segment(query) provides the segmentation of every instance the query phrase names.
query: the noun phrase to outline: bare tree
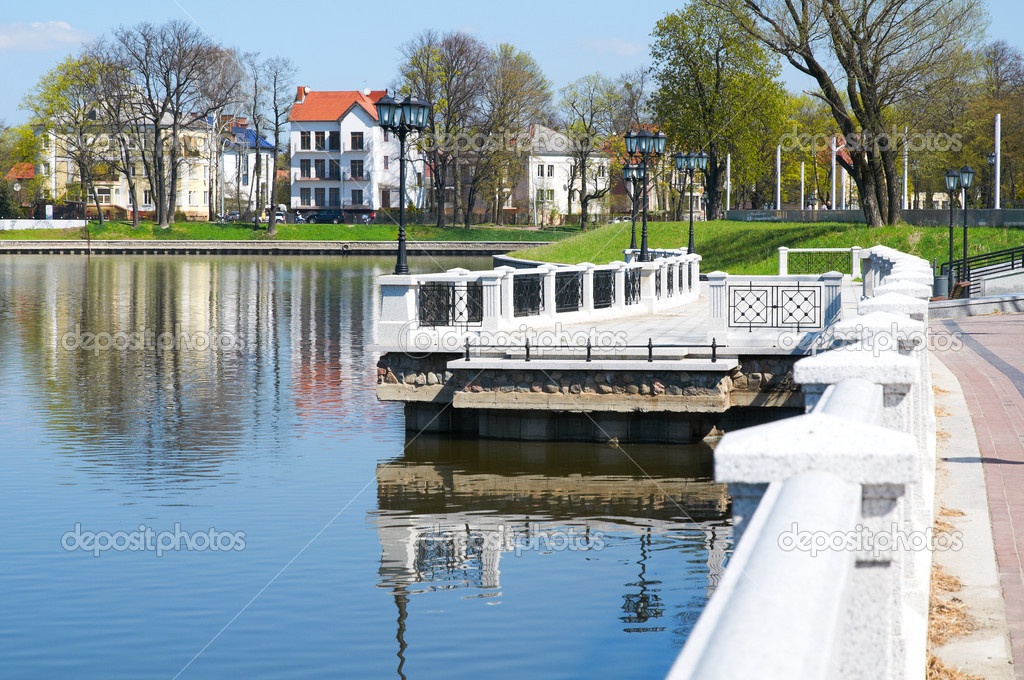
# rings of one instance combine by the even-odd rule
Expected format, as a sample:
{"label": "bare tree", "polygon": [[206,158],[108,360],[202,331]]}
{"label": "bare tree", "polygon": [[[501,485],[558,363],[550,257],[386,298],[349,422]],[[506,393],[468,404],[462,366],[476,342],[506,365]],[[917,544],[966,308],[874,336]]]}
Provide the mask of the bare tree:
{"label": "bare tree", "polygon": [[852,151],[850,161],[841,162],[855,180],[866,219],[873,226],[896,223],[900,215],[900,144],[891,136],[894,111],[916,99],[925,101],[936,80],[949,72],[943,67],[970,50],[970,43],[983,33],[984,0],[711,0],[728,10],[750,36],[786,59],[795,68],[814,79],[820,89],[812,94],[825,101]]}
{"label": "bare tree", "polygon": [[[458,161],[459,151],[456,141],[458,134],[465,131],[467,124],[476,114],[483,85],[482,78],[489,53],[485,43],[460,31],[441,35],[429,29],[401,47],[404,60],[400,73],[401,86],[408,93],[416,94],[426,99],[431,105],[428,127],[429,140],[425,146],[427,163],[431,170],[434,198],[437,210],[437,227],[444,227],[445,190],[448,182],[452,181],[455,191],[459,191]],[[456,197],[453,219],[457,219],[459,201]]]}
{"label": "bare tree", "polygon": [[181,153],[180,142],[182,131],[205,119],[235,97],[240,75],[233,55],[221,48],[196,27],[183,21],[170,21],[158,27],[146,22],[116,29],[113,40],[134,78],[132,84],[137,94],[134,104],[134,114],[149,132],[149,143],[144,145],[141,153],[157,211],[159,226],[166,228],[173,217],[176,205],[176,191]]}
{"label": "bare tree", "polygon": [[[276,203],[277,188],[278,160],[283,141],[287,138],[285,128],[290,111],[294,93],[291,90],[297,74],[297,68],[289,58],[274,57],[266,60],[263,64],[263,79],[267,88],[268,112],[268,126],[273,135],[275,150],[271,176],[268,180],[268,191],[272,206]],[[268,236],[272,237],[276,235],[276,221],[277,215],[276,204],[269,217],[268,228]]]}
{"label": "bare tree", "polygon": [[551,91],[549,82],[532,56],[508,44],[499,44],[487,60],[478,114],[471,124],[473,142],[463,164],[469,175],[466,187],[465,227],[468,228],[478,194],[483,187],[494,188],[496,196],[494,209],[496,221],[500,223],[502,214],[501,207],[524,171],[522,150],[516,140],[529,133],[531,123],[546,118],[551,105]]}
{"label": "bare tree", "polygon": [[604,197],[612,188],[613,167],[605,161],[611,151],[610,145],[619,142],[613,127],[616,113],[621,107],[619,94],[613,82],[599,74],[592,74],[578,79],[560,90],[561,97],[560,108],[564,118],[565,132],[569,139],[569,153],[572,157],[572,166],[570,176],[569,214],[571,215],[572,196],[578,176],[581,211],[580,220],[581,228],[585,232],[590,202]]}

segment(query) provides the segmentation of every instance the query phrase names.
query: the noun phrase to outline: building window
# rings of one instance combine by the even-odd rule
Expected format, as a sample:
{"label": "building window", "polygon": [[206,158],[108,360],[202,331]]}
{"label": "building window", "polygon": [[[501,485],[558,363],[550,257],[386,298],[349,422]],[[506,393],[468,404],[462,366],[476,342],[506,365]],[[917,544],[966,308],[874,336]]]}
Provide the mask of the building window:
{"label": "building window", "polygon": [[[129,173],[132,178],[136,177],[137,173],[137,168],[136,164],[133,163],[129,168]],[[48,167],[48,164],[43,164],[47,167]],[[44,173],[47,174],[49,173]]]}
{"label": "building window", "polygon": [[300,162],[300,178],[310,178],[311,174],[311,161],[308,159],[301,159]]}
{"label": "building window", "polygon": [[340,207],[340,189],[336,187],[329,188],[329,195],[330,199],[329,203],[331,207]]}
{"label": "building window", "polygon": [[329,135],[329,151],[340,151],[340,131],[331,131]]}
{"label": "building window", "polygon": [[97,187],[96,192],[97,202],[101,204],[110,204],[111,193],[111,189],[108,187]]}
{"label": "building window", "polygon": [[340,179],[341,175],[341,165],[340,161],[335,160],[331,160],[329,165],[330,175],[330,179],[335,180]]}
{"label": "building window", "polygon": [[302,131],[300,134],[300,150],[310,150],[310,132],[306,131]]}
{"label": "building window", "polygon": [[423,187],[423,174],[421,173],[417,173],[416,185],[419,187]]}
{"label": "building window", "polygon": [[542,165],[544,164],[538,165],[538,176],[543,178],[544,174],[544,165]]}
{"label": "building window", "polygon": [[553,201],[554,199],[554,190],[552,189],[548,189],[547,192],[547,200],[549,201]]}
{"label": "building window", "polygon": [[545,190],[543,189],[537,189],[537,197],[536,195],[537,202],[539,202],[543,203],[545,200]]}
{"label": "building window", "polygon": [[363,202],[363,191],[359,189],[351,190],[351,197],[353,205],[361,205]]}
{"label": "building window", "polygon": [[386,142],[389,140],[389,134],[387,130],[384,130],[383,133],[383,141]]}
{"label": "building window", "polygon": [[363,161],[359,160],[354,160],[350,162],[350,172],[352,179],[362,179],[364,170],[363,169]]}
{"label": "building window", "polygon": [[209,191],[204,191],[203,194],[203,205],[208,207],[209,203]]}
{"label": "building window", "polygon": [[150,190],[144,190],[143,201],[143,205],[149,206],[153,204],[152,199],[152,195]]}
{"label": "building window", "polygon": [[548,165],[547,168],[547,176],[549,177],[553,177],[554,175],[554,165]]}
{"label": "building window", "polygon": [[188,193],[189,199],[189,205],[197,205],[196,197],[197,193],[197,192],[193,191],[189,191],[189,195]]}
{"label": "building window", "polygon": [[198,179],[198,172],[199,168],[195,165],[191,165],[189,173],[190,175],[190,179]]}
{"label": "building window", "polygon": [[300,204],[303,206],[310,206],[311,200],[311,192],[310,188],[301,188],[300,191]]}
{"label": "building window", "polygon": [[242,184],[247,187],[249,183],[249,173],[248,162],[242,164]]}
{"label": "building window", "polygon": [[203,180],[208,182],[209,178],[209,167],[204,165],[203,170]]}
{"label": "building window", "polygon": [[388,170],[389,166],[389,160],[388,156],[385,155],[383,158],[383,168]]}
{"label": "building window", "polygon": [[606,168],[603,164],[598,166],[598,177],[603,177],[605,176],[605,172]]}
{"label": "building window", "polygon": [[325,207],[325,188],[316,188],[314,193],[315,199],[315,205],[319,207]]}
{"label": "building window", "polygon": [[391,208],[391,194],[390,190],[381,190],[381,208]]}
{"label": "building window", "polygon": [[363,132],[351,132],[351,150],[363,150]]}
{"label": "building window", "polygon": [[324,151],[326,148],[326,133],[323,131],[316,131],[315,134],[315,149],[318,151]]}
{"label": "building window", "polygon": [[315,176],[318,178],[323,179],[327,177],[326,172],[326,164],[325,160],[321,159],[317,159],[315,162]]}

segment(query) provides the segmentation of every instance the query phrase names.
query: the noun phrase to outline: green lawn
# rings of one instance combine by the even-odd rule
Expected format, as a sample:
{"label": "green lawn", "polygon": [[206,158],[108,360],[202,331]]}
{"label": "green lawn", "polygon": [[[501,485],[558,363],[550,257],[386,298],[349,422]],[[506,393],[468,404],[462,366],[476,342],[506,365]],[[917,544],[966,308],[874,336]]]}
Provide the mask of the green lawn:
{"label": "green lawn", "polygon": [[[775,274],[778,270],[778,246],[793,248],[871,246],[884,245],[931,260],[947,261],[948,257],[948,228],[928,228],[905,225],[878,228],[838,223],[757,223],[716,221],[708,223],[695,223],[695,243],[697,252],[702,255],[701,271],[706,272],[720,270],[738,274]],[[621,250],[629,245],[631,225],[620,222],[570,237],[558,243],[517,252],[517,256],[538,260],[567,263],[589,262],[601,264],[622,258]],[[1024,244],[1024,231],[1010,228],[970,227],[969,232],[969,256]],[[651,248],[685,247],[688,237],[688,223],[649,223],[649,243]],[[956,257],[962,253],[961,229],[957,228],[954,243]]]}
{"label": "green lawn", "polygon": [[[161,229],[151,222],[143,222],[138,229],[133,229],[130,222],[115,221],[105,223],[101,226],[94,221],[89,224],[89,234],[92,239],[193,240],[246,240],[267,239],[265,227],[256,231],[249,225],[194,222],[173,223],[168,229]],[[426,226],[411,226],[406,229],[410,241],[555,241],[579,232],[579,229],[561,227],[556,231],[549,228],[538,231],[509,227],[450,227],[442,229]],[[398,227],[393,225],[278,224],[275,240],[282,241],[304,240],[315,241],[388,241],[397,239]],[[0,239],[56,240],[86,238],[83,229],[60,230],[22,230],[0,231]]]}

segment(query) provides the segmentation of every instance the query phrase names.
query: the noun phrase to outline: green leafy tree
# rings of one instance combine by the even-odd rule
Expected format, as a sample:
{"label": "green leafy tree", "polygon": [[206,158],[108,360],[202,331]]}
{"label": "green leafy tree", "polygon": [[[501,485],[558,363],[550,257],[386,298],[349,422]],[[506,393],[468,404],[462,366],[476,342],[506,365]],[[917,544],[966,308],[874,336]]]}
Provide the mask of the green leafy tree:
{"label": "green leafy tree", "polygon": [[734,175],[743,187],[755,183],[773,166],[775,144],[765,142],[778,139],[784,125],[787,94],[779,78],[780,68],[776,60],[750,38],[727,12],[699,0],[694,0],[682,10],[670,14],[659,21],[654,31],[651,52],[653,63],[652,71],[656,89],[652,97],[654,115],[675,149],[704,150],[709,156],[708,170],[703,174],[707,190],[709,219],[724,218],[723,196],[727,154],[732,154]]}
{"label": "green leafy tree", "polygon": [[110,147],[98,113],[100,88],[98,63],[87,55],[78,57],[70,55],[44,75],[23,101],[22,107],[30,112],[33,124],[54,138],[60,153],[71,159],[78,170],[78,179],[84,201],[93,196],[100,224],[103,222],[103,213],[95,187],[95,176],[106,171],[106,157]]}

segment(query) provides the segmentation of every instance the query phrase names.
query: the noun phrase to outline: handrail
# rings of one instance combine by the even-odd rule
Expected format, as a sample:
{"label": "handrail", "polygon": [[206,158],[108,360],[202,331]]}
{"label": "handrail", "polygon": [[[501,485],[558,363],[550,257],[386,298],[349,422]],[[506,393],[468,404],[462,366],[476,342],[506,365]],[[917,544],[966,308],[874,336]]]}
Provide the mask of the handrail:
{"label": "handrail", "polygon": [[[464,361],[471,361],[471,349],[513,349],[522,348],[525,352],[525,361],[531,361],[531,350],[544,349],[565,349],[586,350],[585,362],[592,362],[593,343],[588,339],[586,345],[581,344],[575,345],[563,344],[556,346],[543,346],[531,345],[528,339],[522,344],[494,344],[482,343],[473,345],[468,337],[465,339]],[[676,344],[654,343],[650,337],[648,343],[644,345],[634,345],[628,344],[616,345],[613,349],[647,349],[647,362],[654,362],[653,350],[678,348],[685,349],[711,349],[711,363],[717,363],[717,350],[727,345],[719,345],[714,337],[710,344]],[[560,356],[565,359],[576,358]]]}
{"label": "handrail", "polygon": [[[980,293],[981,289],[981,280],[984,275],[989,275],[1024,269],[1024,245],[1012,248],[967,257],[966,273],[964,269],[964,262],[962,258],[942,263],[938,266],[938,276],[943,277],[947,276],[952,266],[954,280],[971,282],[970,291],[972,295]],[[985,269],[978,274],[977,269]]]}

